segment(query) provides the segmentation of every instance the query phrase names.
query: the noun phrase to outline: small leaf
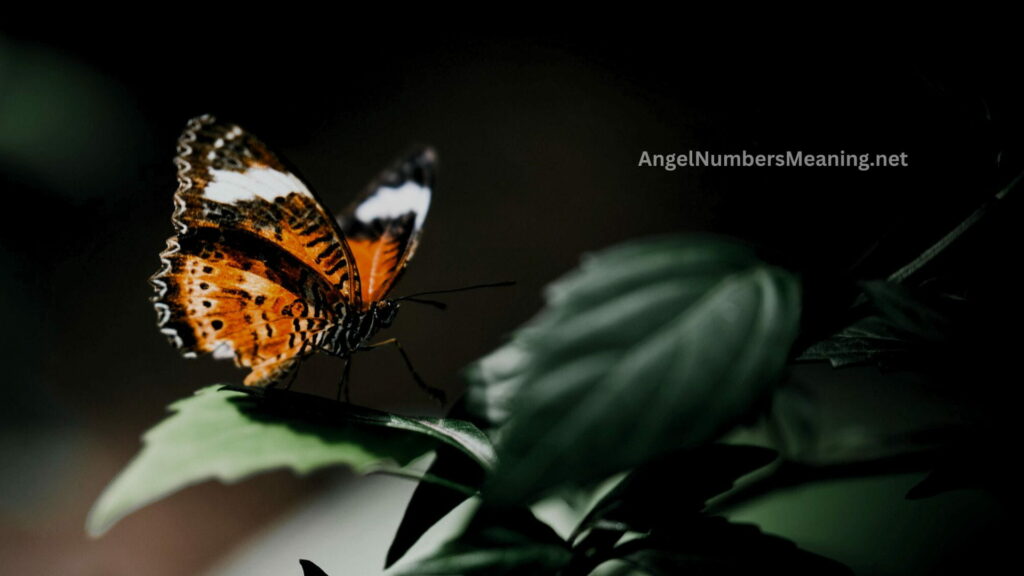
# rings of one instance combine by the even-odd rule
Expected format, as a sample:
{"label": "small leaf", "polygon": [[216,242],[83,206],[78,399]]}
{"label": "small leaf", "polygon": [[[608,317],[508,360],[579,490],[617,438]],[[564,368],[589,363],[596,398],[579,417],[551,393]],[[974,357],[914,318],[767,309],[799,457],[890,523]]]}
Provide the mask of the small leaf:
{"label": "small leaf", "polygon": [[799,324],[799,281],[789,273],[759,261],[748,248],[720,240],[670,237],[629,243],[586,258],[579,269],[549,287],[546,310],[517,333],[510,343],[470,368],[470,406],[496,424],[509,420],[498,441],[500,467],[484,490],[486,495],[501,503],[527,503],[563,484],[586,484],[637,465],[658,454],[711,441],[743,419],[767,394],[784,367]]}
{"label": "small leaf", "polygon": [[324,571],[312,562],[308,560],[303,559],[299,561],[303,571],[303,576],[328,576]]}
{"label": "small leaf", "polygon": [[596,526],[619,525],[621,531],[647,532],[653,529],[672,525],[681,517],[689,517],[703,510],[708,500],[731,489],[737,479],[772,462],[778,455],[772,450],[758,447],[714,444],[667,456],[642,466],[631,473],[597,503],[580,523],[570,540],[574,541],[579,534]]}
{"label": "small leaf", "polygon": [[379,420],[362,418],[357,421],[369,424],[377,425],[424,434],[459,450],[470,457],[480,466],[488,470],[494,467],[496,463],[494,448],[487,436],[471,423],[458,420],[438,418],[419,418],[405,417],[387,413],[380,413]]}
{"label": "small leaf", "polygon": [[884,319],[876,316],[870,316],[859,320],[830,337],[807,348],[799,357],[798,361],[829,361],[834,368],[873,363],[888,365],[908,356],[913,353],[914,347]]}
{"label": "small leaf", "polygon": [[964,301],[951,296],[942,294],[931,294],[885,281],[869,281],[861,284],[863,291],[860,304],[856,307],[861,317],[834,335],[807,348],[797,360],[804,361],[829,361],[834,368],[871,363],[884,367],[906,365],[916,360],[919,364],[937,356],[941,359],[958,338],[957,331],[965,327],[954,321],[963,315]]}
{"label": "small leaf", "polygon": [[257,473],[285,467],[301,474],[328,466],[345,465],[362,474],[380,471],[393,471],[443,443],[489,463],[487,438],[472,425],[437,419],[406,418],[296,393],[277,390],[222,390],[222,386],[210,386],[169,406],[173,414],[144,434],[144,448],[103,492],[87,518],[87,532],[99,536],[127,514],[190,485],[214,479],[228,484]]}
{"label": "small leaf", "polygon": [[[389,548],[384,568],[389,568],[407,552],[429,528],[470,497],[470,495],[431,482],[420,482],[416,488],[409,503],[397,532]],[[484,477],[484,470],[458,451],[448,447],[438,448],[436,457],[426,474],[451,480],[465,486],[477,489],[482,484]]]}
{"label": "small leaf", "polygon": [[[904,286],[890,282],[878,281],[863,282],[864,293],[873,305],[895,330],[902,332],[916,340],[923,342],[939,343],[948,342],[951,335],[952,322],[949,315],[938,309],[935,304],[926,300],[926,294],[914,291]],[[947,308],[959,302],[946,298],[943,303]]]}
{"label": "small leaf", "polygon": [[443,546],[440,550],[430,557],[409,568],[398,573],[403,576],[477,575],[498,576],[538,576],[553,575],[569,563],[572,555],[567,543],[563,540],[547,525],[535,518],[529,510],[484,507],[479,510],[461,535]]}
{"label": "small leaf", "polygon": [[750,574],[761,573],[768,568],[770,572],[790,575],[827,576],[853,574],[850,570],[838,562],[797,548],[793,543],[780,537],[764,534],[754,525],[730,523],[723,518],[713,517],[701,517],[679,526],[670,534],[654,535],[627,542],[616,548],[615,557],[625,561],[653,576],[675,576],[681,574],[719,575]]}

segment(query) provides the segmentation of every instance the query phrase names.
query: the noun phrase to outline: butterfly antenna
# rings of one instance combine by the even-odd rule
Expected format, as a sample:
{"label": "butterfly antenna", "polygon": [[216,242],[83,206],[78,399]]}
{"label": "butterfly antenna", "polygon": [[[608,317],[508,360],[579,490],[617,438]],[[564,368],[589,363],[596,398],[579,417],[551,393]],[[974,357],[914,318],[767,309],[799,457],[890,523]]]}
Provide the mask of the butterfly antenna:
{"label": "butterfly antenna", "polygon": [[442,310],[447,309],[447,304],[434,300],[420,298],[420,296],[424,296],[455,293],[479,289],[488,288],[506,287],[515,285],[516,281],[504,281],[500,282],[475,285],[450,289],[428,291],[416,293],[397,298],[394,302],[403,301],[407,301],[429,305]]}
{"label": "butterfly antenna", "polygon": [[438,309],[443,310],[447,309],[448,305],[446,303],[434,300],[423,299],[411,297],[405,297],[398,300],[408,301],[416,303],[428,305],[434,307]]}

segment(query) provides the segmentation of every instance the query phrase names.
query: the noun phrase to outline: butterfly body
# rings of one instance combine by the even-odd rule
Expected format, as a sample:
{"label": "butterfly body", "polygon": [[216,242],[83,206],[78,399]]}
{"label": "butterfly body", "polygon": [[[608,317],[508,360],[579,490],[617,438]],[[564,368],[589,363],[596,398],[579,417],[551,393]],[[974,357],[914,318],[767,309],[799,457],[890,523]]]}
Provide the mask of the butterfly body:
{"label": "butterfly body", "polygon": [[238,366],[250,369],[244,384],[258,386],[274,385],[293,373],[302,359],[319,351],[345,358],[367,347],[373,335],[393,322],[399,305],[386,297],[413,255],[430,200],[435,155],[428,149],[417,151],[380,175],[337,221],[303,181],[290,171],[263,143],[236,125],[218,123],[208,115],[191,120],[179,141],[176,163],[179,182],[172,219],[176,232],[161,255],[162,268],[151,278],[160,331],[188,357],[210,352],[215,358],[232,358]]}

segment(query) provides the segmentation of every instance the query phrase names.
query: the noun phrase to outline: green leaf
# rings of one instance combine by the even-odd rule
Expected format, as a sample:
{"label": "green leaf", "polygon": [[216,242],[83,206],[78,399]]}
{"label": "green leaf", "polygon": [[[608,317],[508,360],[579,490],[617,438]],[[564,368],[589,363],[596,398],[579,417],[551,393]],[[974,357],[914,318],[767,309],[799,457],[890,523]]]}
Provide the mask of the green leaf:
{"label": "green leaf", "polygon": [[708,500],[731,489],[737,479],[772,462],[778,456],[773,450],[752,446],[714,444],[679,453],[672,454],[639,467],[620,482],[592,508],[580,523],[569,541],[574,541],[579,534],[592,528],[614,526],[620,531],[644,532],[672,525],[681,518],[689,518],[703,510]]}
{"label": "green leaf", "polygon": [[[948,342],[952,329],[952,322],[949,315],[938,309],[935,302],[927,300],[928,295],[891,282],[877,281],[863,282],[864,295],[896,331],[902,332],[909,337],[922,342],[937,343]],[[946,298],[944,304],[948,307],[955,305],[957,301]]]}
{"label": "green leaf", "polygon": [[906,365],[915,360],[919,365],[931,359],[944,358],[948,349],[962,336],[956,333],[965,327],[962,322],[965,306],[962,300],[946,294],[936,294],[911,289],[891,282],[869,281],[861,284],[863,294],[857,308],[861,317],[834,335],[811,346],[800,355],[799,361],[829,361],[835,368],[876,362],[880,366]]}
{"label": "green leaf", "polygon": [[805,350],[799,357],[798,361],[828,361],[835,368],[872,363],[883,365],[891,364],[913,353],[914,349],[913,345],[887,321],[877,316],[870,316],[859,320],[830,337],[816,343]]}
{"label": "green leaf", "polygon": [[[389,548],[384,567],[389,568],[407,552],[429,528],[470,497],[470,495],[435,483],[427,482],[420,482],[413,493],[397,532]],[[461,453],[449,447],[438,448],[436,457],[426,474],[456,482],[460,485],[477,489],[484,481],[484,470]]]}
{"label": "green leaf", "polygon": [[783,370],[799,325],[800,282],[790,273],[759,261],[748,248],[725,241],[685,237],[670,237],[629,243],[586,258],[578,269],[548,288],[546,309],[515,335],[510,343],[470,368],[470,407],[495,424],[508,423],[498,440],[499,467],[484,493],[499,503],[526,503],[561,485],[590,483],[669,451],[708,443],[746,417],[767,394]]}
{"label": "green leaf", "polygon": [[730,523],[723,518],[713,517],[702,517],[680,526],[670,534],[654,535],[627,542],[616,548],[614,555],[653,576],[675,576],[681,574],[726,575],[762,573],[767,569],[772,573],[813,576],[847,575],[852,573],[848,568],[833,560],[799,549],[791,542],[780,537],[764,534],[754,525]]}
{"label": "green leaf", "polygon": [[432,556],[397,574],[404,576],[437,576],[441,575],[466,576],[479,574],[490,576],[536,576],[553,575],[569,563],[572,555],[567,543],[562,539],[547,525],[536,519],[529,510],[516,508],[496,508],[484,507],[479,510],[461,535],[443,546]]}
{"label": "green leaf", "polygon": [[287,467],[301,475],[327,466],[345,465],[362,474],[380,471],[408,474],[399,468],[440,445],[454,446],[486,466],[494,460],[485,435],[468,423],[437,419],[408,418],[347,405],[321,398],[279,390],[227,389],[212,385],[170,405],[171,415],[143,435],[144,448],[104,491],[87,517],[87,531],[97,537],[126,515],[186,487],[211,479],[230,484],[260,472]]}
{"label": "green leaf", "polygon": [[487,470],[495,466],[494,448],[488,437],[473,424],[467,421],[450,418],[408,417],[338,402],[321,397],[284,390],[235,386],[221,386],[221,389],[240,392],[258,401],[258,405],[248,411],[256,417],[270,417],[293,418],[334,423],[344,420],[357,424],[376,426],[419,433],[460,450]]}

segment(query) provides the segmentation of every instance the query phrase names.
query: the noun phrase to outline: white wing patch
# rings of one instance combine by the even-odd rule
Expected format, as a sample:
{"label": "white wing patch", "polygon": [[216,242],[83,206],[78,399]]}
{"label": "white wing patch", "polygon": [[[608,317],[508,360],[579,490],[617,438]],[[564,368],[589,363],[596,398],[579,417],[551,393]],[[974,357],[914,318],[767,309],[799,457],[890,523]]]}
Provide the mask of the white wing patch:
{"label": "white wing patch", "polygon": [[289,172],[284,172],[265,166],[253,166],[242,172],[229,170],[209,169],[210,180],[203,190],[204,195],[211,200],[226,204],[232,204],[242,201],[249,201],[259,198],[270,202],[279,197],[287,197],[292,192],[311,197],[310,191],[302,181]]}
{"label": "white wing patch", "polygon": [[431,191],[429,187],[422,186],[412,181],[408,181],[396,188],[386,187],[380,187],[360,204],[355,211],[356,218],[363,222],[371,222],[376,219],[391,219],[399,217],[410,212],[415,214],[414,232],[419,231],[427,214],[431,197]]}
{"label": "white wing patch", "polygon": [[228,341],[220,340],[216,345],[212,352],[212,357],[216,359],[233,359],[235,356],[232,344]]}

